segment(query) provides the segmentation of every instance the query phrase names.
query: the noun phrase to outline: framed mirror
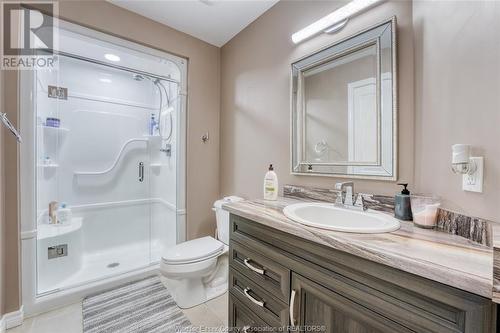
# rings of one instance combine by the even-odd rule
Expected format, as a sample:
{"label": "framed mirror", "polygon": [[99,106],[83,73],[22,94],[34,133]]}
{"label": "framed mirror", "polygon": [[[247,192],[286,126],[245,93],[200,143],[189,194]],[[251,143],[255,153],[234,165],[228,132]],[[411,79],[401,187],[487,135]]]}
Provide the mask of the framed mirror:
{"label": "framed mirror", "polygon": [[378,179],[393,181],[397,179],[397,106],[396,17],[386,21],[294,62],[291,67],[291,173],[301,175],[322,175],[340,177]]}

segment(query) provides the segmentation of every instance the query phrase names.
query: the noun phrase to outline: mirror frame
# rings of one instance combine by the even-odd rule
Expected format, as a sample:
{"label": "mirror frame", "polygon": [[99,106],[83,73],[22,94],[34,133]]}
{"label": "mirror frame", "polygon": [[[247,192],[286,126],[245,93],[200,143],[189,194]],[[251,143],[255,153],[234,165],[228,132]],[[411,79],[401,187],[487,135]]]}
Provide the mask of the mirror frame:
{"label": "mirror frame", "polygon": [[[398,106],[397,53],[396,30],[396,17],[394,16],[379,23],[329,45],[298,59],[291,64],[290,109],[290,171],[292,175],[322,176],[331,177],[396,181],[398,172]],[[336,59],[356,51],[370,45],[380,45],[380,34],[384,32],[388,25],[391,27],[391,59],[392,93],[392,174],[387,176],[377,175],[361,175],[330,172],[332,173],[310,171],[299,171],[296,169],[299,164],[311,165],[342,166],[353,166],[368,165],[365,163],[350,163],[346,162],[328,163],[309,163],[305,161],[300,161],[297,155],[297,147],[295,146],[297,133],[297,104],[305,102],[300,97],[298,92],[301,85],[301,79],[303,72],[311,68]],[[377,108],[380,113],[380,83],[382,74],[380,68],[380,57],[377,56],[378,65],[377,82],[378,87],[377,92]],[[381,131],[379,130],[377,135],[379,144],[377,149],[380,150],[381,142]],[[382,157],[379,155],[377,159],[380,167]],[[378,46],[377,51],[378,56],[380,52]],[[375,166],[372,163],[368,166]],[[380,122],[378,125],[380,130]]]}

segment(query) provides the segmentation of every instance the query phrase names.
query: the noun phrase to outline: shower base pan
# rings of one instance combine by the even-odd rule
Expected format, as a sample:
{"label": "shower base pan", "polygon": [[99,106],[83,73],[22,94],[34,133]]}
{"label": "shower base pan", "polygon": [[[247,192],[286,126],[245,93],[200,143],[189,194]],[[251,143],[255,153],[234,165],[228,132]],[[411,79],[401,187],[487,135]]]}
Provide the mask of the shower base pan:
{"label": "shower base pan", "polygon": [[[94,253],[90,253],[81,257],[81,261],[80,268],[69,276],[57,269],[50,271],[45,270],[39,277],[38,284],[38,295],[45,294],[69,288],[132,271],[138,269],[147,267],[155,263],[152,258],[160,258],[160,246],[153,246],[151,252],[149,248],[149,243],[128,245]],[[65,263],[62,263],[61,268],[66,267]],[[61,280],[61,276],[67,277]],[[57,260],[65,258],[50,259]]]}

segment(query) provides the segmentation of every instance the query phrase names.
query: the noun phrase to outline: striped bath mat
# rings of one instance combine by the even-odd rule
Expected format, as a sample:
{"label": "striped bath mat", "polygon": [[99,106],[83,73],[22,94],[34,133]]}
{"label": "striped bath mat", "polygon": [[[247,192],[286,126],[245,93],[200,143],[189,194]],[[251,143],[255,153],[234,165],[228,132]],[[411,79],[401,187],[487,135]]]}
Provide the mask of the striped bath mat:
{"label": "striped bath mat", "polygon": [[159,276],[154,276],[118,287],[100,294],[88,297],[83,300],[83,333],[111,333],[115,332],[124,333],[187,332],[191,330],[191,324],[182,312],[160,280]]}

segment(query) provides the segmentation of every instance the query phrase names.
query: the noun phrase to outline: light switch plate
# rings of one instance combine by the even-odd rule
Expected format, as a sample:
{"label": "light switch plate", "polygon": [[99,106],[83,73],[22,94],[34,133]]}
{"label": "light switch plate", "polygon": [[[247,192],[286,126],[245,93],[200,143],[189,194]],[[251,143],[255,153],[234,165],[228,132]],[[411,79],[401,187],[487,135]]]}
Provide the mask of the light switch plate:
{"label": "light switch plate", "polygon": [[470,157],[470,160],[476,164],[476,171],[470,175],[463,175],[463,190],[465,191],[476,192],[483,193],[483,179],[484,161],[484,157]]}

